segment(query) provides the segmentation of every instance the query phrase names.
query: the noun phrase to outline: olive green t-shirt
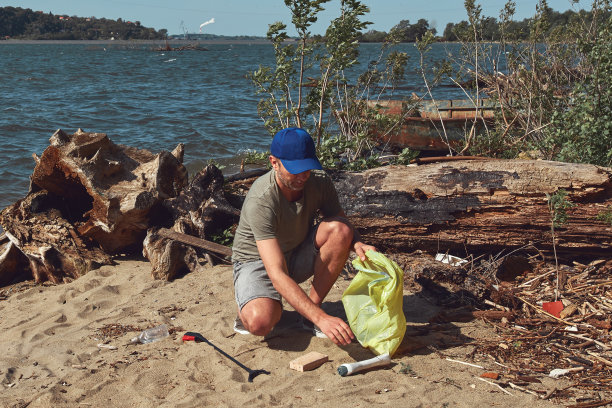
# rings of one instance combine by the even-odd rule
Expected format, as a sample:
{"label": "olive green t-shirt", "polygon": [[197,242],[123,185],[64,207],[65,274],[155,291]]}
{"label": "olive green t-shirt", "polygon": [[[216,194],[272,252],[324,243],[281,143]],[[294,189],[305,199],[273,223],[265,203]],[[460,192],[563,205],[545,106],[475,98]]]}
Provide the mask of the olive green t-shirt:
{"label": "olive green t-shirt", "polygon": [[272,170],[256,180],[247,194],[242,209],[239,224],[234,237],[232,261],[242,263],[261,259],[255,241],[277,238],[281,249],[286,256],[305,239],[319,211],[325,218],[337,215],[342,211],[335,188],[331,180],[324,171],[312,170],[309,178],[304,185],[303,195],[298,201],[290,202],[283,196],[275,180],[275,172]]}

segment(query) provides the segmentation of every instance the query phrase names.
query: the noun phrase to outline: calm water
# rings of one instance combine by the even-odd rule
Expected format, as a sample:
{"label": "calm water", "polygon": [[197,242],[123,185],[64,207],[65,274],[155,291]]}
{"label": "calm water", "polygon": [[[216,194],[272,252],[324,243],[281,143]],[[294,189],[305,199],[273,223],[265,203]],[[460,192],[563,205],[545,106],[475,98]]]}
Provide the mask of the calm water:
{"label": "calm water", "polygon": [[[245,74],[256,69],[260,64],[272,65],[274,60],[272,47],[268,44],[220,44],[206,45],[207,51],[155,52],[152,45],[117,46],[112,44],[13,44],[0,42],[0,210],[25,196],[34,164],[32,153],[41,154],[48,145],[49,138],[58,127],[71,134],[79,127],[87,131],[107,133],[114,142],[148,149],[155,153],[161,150],[171,150],[180,142],[185,144],[185,162],[191,174],[199,169],[211,159],[232,165],[232,157],[248,149],[267,150],[270,138],[257,115],[257,97]],[[404,92],[420,91],[422,82],[414,65],[409,70]],[[462,94],[454,88],[438,88],[437,99],[461,98]],[[377,55],[378,45],[363,45],[361,60],[365,63]],[[414,46],[407,43],[403,49],[411,54],[413,65],[419,61]],[[442,56],[446,50],[439,46],[431,55]]]}

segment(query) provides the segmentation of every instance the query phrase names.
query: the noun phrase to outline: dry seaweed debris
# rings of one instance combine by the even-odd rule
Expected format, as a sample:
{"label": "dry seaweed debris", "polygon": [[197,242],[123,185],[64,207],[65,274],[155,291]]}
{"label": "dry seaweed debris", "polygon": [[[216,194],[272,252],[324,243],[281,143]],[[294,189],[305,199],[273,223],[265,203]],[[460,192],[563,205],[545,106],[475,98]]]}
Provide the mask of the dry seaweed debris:
{"label": "dry seaweed debris", "polygon": [[118,338],[126,333],[131,332],[138,332],[142,329],[131,325],[125,325],[117,323],[111,323],[97,329],[95,335],[99,338],[103,340]]}
{"label": "dry seaweed debris", "polygon": [[[467,355],[476,361],[491,361],[500,370],[500,377],[494,383],[502,387],[536,395],[540,398],[551,399],[566,404],[574,402],[576,407],[612,406],[612,260],[597,260],[585,265],[577,262],[570,266],[566,265],[555,266],[532,258],[512,258],[500,257],[494,262],[470,262],[462,267],[454,267],[452,272],[428,274],[436,277],[451,276],[454,282],[436,282],[454,294],[466,290],[466,283],[457,282],[456,274],[469,273],[472,281],[480,282],[478,292],[469,297],[470,317],[481,319],[493,328],[497,337],[485,339],[475,339],[470,343],[475,348]],[[465,321],[466,314],[465,307],[450,309],[446,307],[432,321]],[[538,377],[562,378],[571,385],[542,391]],[[410,271],[406,284],[411,286],[410,280],[417,281],[425,268]],[[495,310],[476,310],[491,307]],[[517,273],[501,273],[510,271]]]}

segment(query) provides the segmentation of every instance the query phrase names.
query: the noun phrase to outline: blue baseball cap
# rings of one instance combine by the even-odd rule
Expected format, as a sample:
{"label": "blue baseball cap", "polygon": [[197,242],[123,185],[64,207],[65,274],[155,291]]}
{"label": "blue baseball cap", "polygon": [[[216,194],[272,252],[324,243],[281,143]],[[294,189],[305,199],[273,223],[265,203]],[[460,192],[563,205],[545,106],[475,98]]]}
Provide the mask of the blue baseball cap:
{"label": "blue baseball cap", "polygon": [[270,150],[272,155],[279,159],[285,168],[292,174],[296,174],[315,169],[323,169],[316,155],[316,150],[312,139],[308,132],[303,129],[294,127],[290,127],[282,130],[276,133],[273,139]]}

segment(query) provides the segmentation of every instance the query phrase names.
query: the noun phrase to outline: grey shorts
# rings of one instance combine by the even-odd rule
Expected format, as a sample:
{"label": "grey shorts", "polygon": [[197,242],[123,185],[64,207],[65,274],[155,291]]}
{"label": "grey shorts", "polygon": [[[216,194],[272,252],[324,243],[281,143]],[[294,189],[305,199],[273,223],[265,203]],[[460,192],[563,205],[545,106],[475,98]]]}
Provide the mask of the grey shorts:
{"label": "grey shorts", "polygon": [[[250,301],[257,298],[270,298],[281,302],[281,296],[274,287],[264,267],[263,261],[259,260],[244,263],[234,262],[233,269],[233,274],[235,294],[235,298],[240,310]],[[286,259],[289,274],[294,281],[301,283],[309,279],[314,273],[315,260],[319,253],[315,243],[315,238],[318,225],[311,229],[306,239],[287,256]]]}

